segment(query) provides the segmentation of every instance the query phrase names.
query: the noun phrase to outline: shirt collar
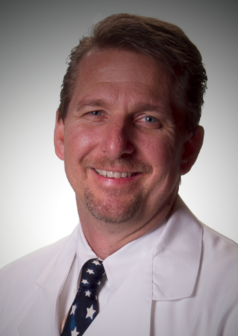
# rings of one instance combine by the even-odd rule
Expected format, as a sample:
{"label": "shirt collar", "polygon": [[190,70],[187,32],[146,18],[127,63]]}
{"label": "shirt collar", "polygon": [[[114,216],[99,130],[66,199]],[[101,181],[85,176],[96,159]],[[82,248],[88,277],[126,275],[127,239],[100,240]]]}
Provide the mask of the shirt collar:
{"label": "shirt collar", "polygon": [[163,230],[165,222],[163,222],[151,231],[122,247],[122,248],[111,255],[104,260],[104,265],[111,290],[112,292],[116,291],[125,280],[130,273],[133,269],[145,256],[151,250],[152,250]]}
{"label": "shirt collar", "polygon": [[[162,223],[152,230],[144,235],[122,247],[122,248],[106,258],[103,262],[111,294],[117,290],[133,269],[142,259],[149,251],[151,251],[158,240],[164,228],[166,220],[165,219]],[[80,270],[84,264],[88,259],[97,258],[97,256],[91,248],[88,243],[85,237],[80,222],[79,224],[78,236],[77,249],[77,257],[79,268]]]}
{"label": "shirt collar", "polygon": [[79,223],[78,233],[77,242],[77,249],[76,251],[78,264],[79,266],[79,270],[80,270],[87,260],[94,258],[98,258],[94,251],[92,250],[87,241],[84,235],[81,225],[80,221]]}

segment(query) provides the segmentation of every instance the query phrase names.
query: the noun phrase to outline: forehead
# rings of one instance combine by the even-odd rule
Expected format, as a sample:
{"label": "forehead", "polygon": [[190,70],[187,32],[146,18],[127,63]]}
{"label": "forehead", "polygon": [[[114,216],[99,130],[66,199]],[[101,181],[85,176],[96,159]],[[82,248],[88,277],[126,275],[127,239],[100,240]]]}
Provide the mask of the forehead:
{"label": "forehead", "polygon": [[100,50],[94,49],[84,56],[79,65],[77,80],[71,103],[75,104],[77,100],[88,99],[97,95],[99,100],[103,94],[105,99],[115,102],[119,99],[127,101],[127,103],[136,99],[149,101],[151,103],[158,101],[169,102],[169,84],[170,82],[168,73],[164,69],[163,65],[148,56],[130,51],[111,49]]}

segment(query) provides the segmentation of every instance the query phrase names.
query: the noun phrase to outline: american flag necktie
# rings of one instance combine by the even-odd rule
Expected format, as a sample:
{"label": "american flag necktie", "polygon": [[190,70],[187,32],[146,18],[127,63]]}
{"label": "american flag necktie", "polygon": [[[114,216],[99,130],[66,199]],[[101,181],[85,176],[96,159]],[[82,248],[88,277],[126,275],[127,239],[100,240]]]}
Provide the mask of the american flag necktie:
{"label": "american flag necktie", "polygon": [[105,271],[101,260],[95,259],[89,259],[84,265],[82,269],[82,275],[80,285],[75,298],[71,307],[64,326],[61,336],[81,336],[89,326],[95,318],[98,312],[98,306],[97,297],[99,288],[102,280],[105,275]]}

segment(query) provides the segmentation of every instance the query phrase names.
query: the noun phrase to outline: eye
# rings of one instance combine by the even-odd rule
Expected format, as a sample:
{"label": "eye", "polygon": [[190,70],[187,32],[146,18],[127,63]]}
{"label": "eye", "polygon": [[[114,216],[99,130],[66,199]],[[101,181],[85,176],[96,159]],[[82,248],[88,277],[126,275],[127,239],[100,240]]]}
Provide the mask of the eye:
{"label": "eye", "polygon": [[102,110],[90,110],[92,111],[85,112],[82,116],[82,118],[90,123],[96,124],[104,122],[107,120],[107,114]]}
{"label": "eye", "polygon": [[144,127],[150,128],[157,129],[161,128],[162,125],[160,120],[153,116],[149,115],[141,115],[143,116],[139,116],[136,120],[137,124]]}
{"label": "eye", "polygon": [[145,116],[144,118],[147,123],[154,123],[158,122],[158,119],[154,118],[156,117],[149,116]]}
{"label": "eye", "polygon": [[102,115],[102,111],[98,110],[93,111],[87,113],[94,116],[101,116]]}

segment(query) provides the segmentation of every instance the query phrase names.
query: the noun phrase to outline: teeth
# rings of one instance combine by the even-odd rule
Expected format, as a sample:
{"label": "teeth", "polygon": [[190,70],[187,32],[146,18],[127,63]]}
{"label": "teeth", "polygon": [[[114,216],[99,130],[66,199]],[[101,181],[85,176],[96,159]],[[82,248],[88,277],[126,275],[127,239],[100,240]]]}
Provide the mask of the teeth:
{"label": "teeth", "polygon": [[113,175],[114,178],[121,178],[122,174],[118,172],[115,172]]}
{"label": "teeth", "polygon": [[112,177],[110,178],[114,177],[114,173],[110,171],[106,172],[107,177]]}
{"label": "teeth", "polygon": [[105,176],[103,177],[118,178],[124,178],[129,177],[133,174],[129,172],[115,172],[103,170],[97,169],[94,170],[100,175]]}

